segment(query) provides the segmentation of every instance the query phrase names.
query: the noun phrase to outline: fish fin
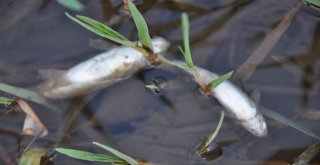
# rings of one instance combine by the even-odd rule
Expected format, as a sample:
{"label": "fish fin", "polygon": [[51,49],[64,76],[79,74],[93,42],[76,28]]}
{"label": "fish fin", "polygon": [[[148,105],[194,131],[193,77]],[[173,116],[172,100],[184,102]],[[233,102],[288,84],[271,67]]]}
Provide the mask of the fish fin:
{"label": "fish fin", "polygon": [[259,105],[261,98],[261,91],[258,89],[254,89],[252,93],[251,91],[250,98],[257,104],[255,105]]}
{"label": "fish fin", "polygon": [[66,71],[62,70],[50,69],[42,69],[38,71],[39,75],[44,81],[36,87],[42,92],[51,91],[51,90],[56,88],[57,87],[65,86],[69,84],[70,84],[70,82],[69,80],[65,78]]}
{"label": "fish fin", "polygon": [[67,72],[63,70],[52,69],[48,68],[50,69],[42,69],[38,70],[39,77],[44,80],[48,80],[53,79],[60,77],[61,77]]}

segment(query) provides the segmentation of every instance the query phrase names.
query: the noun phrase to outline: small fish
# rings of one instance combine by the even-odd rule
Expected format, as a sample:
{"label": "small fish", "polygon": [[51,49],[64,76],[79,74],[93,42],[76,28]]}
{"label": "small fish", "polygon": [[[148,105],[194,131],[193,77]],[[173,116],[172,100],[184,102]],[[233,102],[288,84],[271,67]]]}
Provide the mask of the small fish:
{"label": "small fish", "polygon": [[[262,137],[267,136],[267,127],[264,118],[261,113],[257,110],[257,106],[248,96],[229,81],[225,81],[215,88],[211,89],[212,95],[225,107],[227,112],[240,124],[246,129],[253,134],[258,137]],[[214,80],[218,78],[218,75],[199,67],[196,67],[201,79],[207,84]]]}
{"label": "small fish", "polygon": [[[52,69],[42,70],[39,71],[40,74],[46,81],[39,85],[40,92],[46,97],[54,99],[60,99],[78,96],[100,89],[126,79],[139,70],[145,68],[149,68],[153,67],[149,60],[140,52],[134,48],[121,46],[121,47],[114,48],[109,51],[100,54],[86,61],[80,63],[66,71]],[[169,42],[160,37],[152,39],[153,49],[154,47],[154,53],[158,53],[166,51],[169,46]]]}

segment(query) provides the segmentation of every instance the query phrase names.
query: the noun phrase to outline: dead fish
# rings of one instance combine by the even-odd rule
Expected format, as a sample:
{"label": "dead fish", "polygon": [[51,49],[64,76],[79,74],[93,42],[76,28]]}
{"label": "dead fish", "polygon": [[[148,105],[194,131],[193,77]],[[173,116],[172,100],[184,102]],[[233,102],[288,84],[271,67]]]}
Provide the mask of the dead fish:
{"label": "dead fish", "polygon": [[[51,69],[43,70],[39,71],[40,75],[46,80],[43,83],[39,85],[40,92],[46,97],[54,99],[62,99],[86,94],[113,84],[117,82],[128,78],[137,71],[144,68],[149,68],[153,67],[149,60],[139,51],[130,47],[121,46],[100,54],[86,61],[80,63],[66,71]],[[166,51],[170,44],[164,38],[159,37],[152,39],[153,49],[154,47],[154,53],[158,53]]]}
{"label": "dead fish", "polygon": [[[225,81],[215,88],[211,89],[212,94],[224,107],[231,117],[235,119],[237,123],[241,124],[243,127],[254,135],[258,137],[263,137],[267,135],[267,127],[264,118],[261,113],[257,109],[257,105],[241,90],[229,81]],[[201,79],[207,84],[214,80],[218,78],[218,75],[202,68],[196,67],[197,72],[198,72]]]}

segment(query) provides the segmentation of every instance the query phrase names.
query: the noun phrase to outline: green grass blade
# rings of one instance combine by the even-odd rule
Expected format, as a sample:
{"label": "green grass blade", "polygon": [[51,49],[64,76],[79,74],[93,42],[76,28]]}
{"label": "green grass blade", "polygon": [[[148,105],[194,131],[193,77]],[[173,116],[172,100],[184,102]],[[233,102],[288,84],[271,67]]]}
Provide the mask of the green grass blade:
{"label": "green grass blade", "polygon": [[10,105],[15,101],[13,99],[4,97],[0,97],[0,104],[6,105]]}
{"label": "green grass blade", "polygon": [[303,0],[308,3],[319,7],[320,5],[320,0]]}
{"label": "green grass blade", "polygon": [[128,41],[129,41],[128,39],[116,31],[109,27],[104,24],[90,18],[85,16],[77,15],[76,17],[86,23],[94,27],[102,32],[103,32],[108,35],[110,35],[121,40]]}
{"label": "green grass blade", "polygon": [[[101,27],[99,24],[98,28],[93,25],[97,25],[97,24],[92,25],[87,23],[83,22],[77,18],[74,17],[67,13],[65,13],[67,17],[68,17],[75,22],[79,24],[90,31],[100,36],[108,39],[117,43],[127,46],[131,47],[136,45],[135,43],[127,40],[128,39],[123,39],[120,37],[114,34],[114,31],[111,32],[106,30],[101,29]],[[88,20],[89,19],[85,20],[88,21]]]}
{"label": "green grass blade", "polygon": [[200,154],[200,155],[206,152],[209,145],[216,137],[218,134],[218,133],[220,130],[224,120],[224,111],[222,111],[220,117],[218,124],[214,132],[206,139],[205,139],[197,150]]}
{"label": "green grass blade", "polygon": [[100,154],[96,154],[89,152],[77,150],[64,148],[55,148],[55,152],[56,151],[60,153],[68,156],[72,158],[83,160],[91,161],[106,162],[111,163],[124,164],[125,162],[117,158],[112,157]]}
{"label": "green grass blade", "polygon": [[182,16],[182,27],[183,37],[184,49],[183,54],[185,58],[186,62],[188,66],[189,67],[193,69],[194,67],[191,56],[190,46],[189,39],[189,22],[188,15],[185,13],[183,13]]}
{"label": "green grass blade", "polygon": [[177,62],[169,60],[162,55],[158,54],[158,59],[163,62],[168,64],[179,68],[186,71],[187,72],[192,73],[193,70],[189,68],[186,64],[179,62]]}
{"label": "green grass blade", "polygon": [[130,12],[133,18],[135,24],[138,31],[138,33],[139,39],[143,46],[151,50],[153,50],[153,47],[151,41],[151,37],[150,37],[148,28],[146,22],[143,17],[141,13],[140,13],[136,7],[132,2],[133,1],[129,0],[127,1],[129,6]]}
{"label": "green grass blade", "polygon": [[49,102],[45,97],[38,93],[30,90],[18,87],[17,87],[10,85],[2,83],[0,83],[0,91],[2,91],[19,97],[36,103],[44,106],[48,108],[57,112],[58,110],[58,108]]}
{"label": "green grass blade", "polygon": [[79,11],[80,11],[84,10],[84,6],[77,0],[57,0],[58,3],[63,6],[72,10]]}
{"label": "green grass blade", "polygon": [[227,80],[232,76],[233,72],[234,71],[231,71],[221,76],[219,76],[219,77],[208,84],[208,88],[211,89],[215,88],[223,82]]}
{"label": "green grass blade", "polygon": [[138,162],[132,158],[122,153],[117,150],[114,149],[110,147],[97,142],[94,142],[92,143],[110,152],[117,157],[124,160],[125,161],[131,165],[138,165]]}
{"label": "green grass blade", "polygon": [[223,110],[221,113],[221,114],[218,124],[218,126],[217,126],[215,131],[214,132],[209,138],[209,143],[210,143],[215,139],[218,134],[219,130],[220,131],[222,124],[224,120],[224,115],[225,117],[224,112]]}
{"label": "green grass blade", "polygon": [[266,108],[263,108],[262,113],[266,116],[272,119],[282,123],[291,127],[303,133],[319,140],[320,140],[320,138],[319,136],[308,129],[300,125],[288,118],[274,111],[270,110]]}

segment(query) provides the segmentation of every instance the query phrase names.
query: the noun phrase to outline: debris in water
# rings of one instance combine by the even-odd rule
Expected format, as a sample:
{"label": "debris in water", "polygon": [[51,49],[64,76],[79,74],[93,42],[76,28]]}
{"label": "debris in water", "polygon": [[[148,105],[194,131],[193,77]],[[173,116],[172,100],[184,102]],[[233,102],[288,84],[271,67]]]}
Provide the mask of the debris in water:
{"label": "debris in water", "polygon": [[305,165],[309,164],[309,163],[314,157],[320,153],[320,142],[318,142],[314,144],[309,147],[301,154],[299,156],[292,164],[293,165]]}
{"label": "debris in water", "polygon": [[38,165],[50,163],[48,162],[49,156],[48,151],[44,149],[40,148],[33,148],[27,151],[23,152],[21,158],[19,162],[19,165]]}
{"label": "debris in water", "polygon": [[300,4],[294,8],[290,10],[287,14],[277,26],[277,27],[270,32],[261,43],[251,54],[248,58],[237,70],[235,74],[238,77],[242,79],[240,80],[246,81],[253,73],[256,69],[257,65],[261,63],[262,61],[268,54],[289,26],[297,14],[300,8]]}
{"label": "debris in water", "polygon": [[38,137],[37,136],[43,137],[47,135],[48,133],[48,131],[46,127],[45,127],[37,116],[32,109],[28,104],[28,103],[21,99],[18,98],[14,100],[17,102],[17,103],[26,114],[26,117],[24,122],[22,134]]}
{"label": "debris in water", "polygon": [[[72,97],[82,95],[105,87],[115,83],[119,81],[124,80],[128,78],[134,73],[139,70],[145,68],[149,68],[153,67],[149,60],[139,51],[135,49],[130,47],[125,47],[123,46],[121,47],[114,48],[107,52],[105,52],[96,56],[73,67],[66,71],[57,70],[51,69],[45,70],[41,70],[40,73],[44,79],[46,79],[44,83],[40,84],[40,90],[46,97],[50,98],[59,99]],[[168,48],[169,44],[165,39],[159,37],[153,39],[152,42],[154,49],[154,53],[159,53],[164,51]]]}

